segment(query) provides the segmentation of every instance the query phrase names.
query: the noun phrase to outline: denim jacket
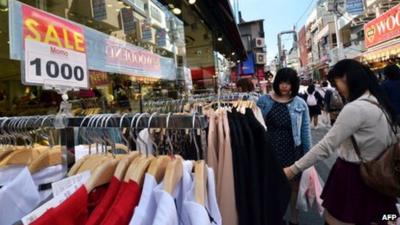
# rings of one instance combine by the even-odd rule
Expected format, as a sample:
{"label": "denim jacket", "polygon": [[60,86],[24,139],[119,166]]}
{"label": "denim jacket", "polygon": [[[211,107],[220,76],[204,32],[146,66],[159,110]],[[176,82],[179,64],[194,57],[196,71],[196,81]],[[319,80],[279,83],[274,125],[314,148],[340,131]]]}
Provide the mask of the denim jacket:
{"label": "denim jacket", "polygon": [[[310,123],[309,112],[308,107],[305,101],[301,97],[296,96],[291,102],[287,104],[288,109],[291,117],[292,128],[294,141],[295,145],[298,146],[302,145],[305,153],[311,148],[311,136]],[[257,103],[261,110],[263,114],[264,120],[267,115],[272,108],[274,101],[269,95],[265,95],[260,97]]]}

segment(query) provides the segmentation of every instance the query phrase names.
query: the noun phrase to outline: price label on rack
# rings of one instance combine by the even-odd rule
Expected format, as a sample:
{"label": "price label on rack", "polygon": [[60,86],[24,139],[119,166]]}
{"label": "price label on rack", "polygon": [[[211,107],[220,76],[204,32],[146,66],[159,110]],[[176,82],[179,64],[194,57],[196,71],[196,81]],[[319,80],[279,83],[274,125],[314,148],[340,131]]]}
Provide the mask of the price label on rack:
{"label": "price label on rack", "polygon": [[61,86],[77,88],[88,88],[88,77],[86,55],[83,53],[67,49],[54,46],[48,44],[26,39],[25,42],[25,73],[24,82],[28,84],[38,84],[54,86]]}

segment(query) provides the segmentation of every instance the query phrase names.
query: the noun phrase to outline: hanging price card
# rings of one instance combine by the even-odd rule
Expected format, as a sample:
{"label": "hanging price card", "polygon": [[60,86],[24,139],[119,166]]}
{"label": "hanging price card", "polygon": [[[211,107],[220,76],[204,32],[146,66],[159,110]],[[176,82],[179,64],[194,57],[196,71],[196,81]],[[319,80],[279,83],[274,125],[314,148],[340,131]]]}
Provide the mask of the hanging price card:
{"label": "hanging price card", "polygon": [[88,73],[86,55],[86,46],[83,28],[68,21],[29,6],[22,5],[23,19],[23,33],[25,53],[25,76],[23,76],[23,82],[27,84],[40,85],[69,87],[74,88],[88,88]]}

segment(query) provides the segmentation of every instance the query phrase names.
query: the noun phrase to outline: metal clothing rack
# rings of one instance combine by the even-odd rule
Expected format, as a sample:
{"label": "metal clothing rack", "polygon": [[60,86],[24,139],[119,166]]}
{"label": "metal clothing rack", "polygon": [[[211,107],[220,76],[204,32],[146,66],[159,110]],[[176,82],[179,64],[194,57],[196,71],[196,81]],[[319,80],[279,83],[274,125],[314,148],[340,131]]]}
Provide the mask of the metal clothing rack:
{"label": "metal clothing rack", "polygon": [[[149,128],[180,129],[204,129],[208,127],[208,121],[206,116],[196,114],[192,115],[182,114],[161,114],[155,113],[151,114],[147,113],[132,113],[123,115],[115,114],[102,114],[83,117],[67,117],[63,118],[66,125],[64,128],[59,129],[60,133],[60,143],[63,155],[63,163],[68,164],[70,163],[68,159],[68,152],[73,152],[75,147],[74,132],[74,128],[118,128],[128,128],[132,127],[140,129]],[[11,134],[17,136],[18,134],[27,135],[31,132],[40,128],[56,128],[55,123],[57,117],[53,115],[47,116],[13,117],[6,117],[0,118],[0,141],[1,138]],[[97,120],[96,123],[92,121]]]}

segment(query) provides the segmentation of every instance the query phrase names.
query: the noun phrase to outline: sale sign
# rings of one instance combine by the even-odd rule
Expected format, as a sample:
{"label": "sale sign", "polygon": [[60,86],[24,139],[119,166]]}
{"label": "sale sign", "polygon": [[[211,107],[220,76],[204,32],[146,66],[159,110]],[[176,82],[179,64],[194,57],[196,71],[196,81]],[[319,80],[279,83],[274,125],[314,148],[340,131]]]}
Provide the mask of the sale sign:
{"label": "sale sign", "polygon": [[80,52],[85,52],[85,41],[83,28],[65,20],[52,15],[32,7],[26,5],[22,5],[23,19],[23,39],[30,39],[62,48],[69,49]]}
{"label": "sale sign", "polygon": [[50,86],[58,86],[74,88],[88,88],[88,78],[86,54],[86,49],[84,31],[81,27],[65,20],[26,5],[22,5],[23,19],[23,36],[25,51],[25,75],[23,78],[24,83],[29,84],[45,85]]}
{"label": "sale sign", "polygon": [[375,19],[364,25],[365,39],[365,44],[367,48],[371,47],[378,44],[392,39],[400,36],[400,4],[395,6],[379,17]]}

